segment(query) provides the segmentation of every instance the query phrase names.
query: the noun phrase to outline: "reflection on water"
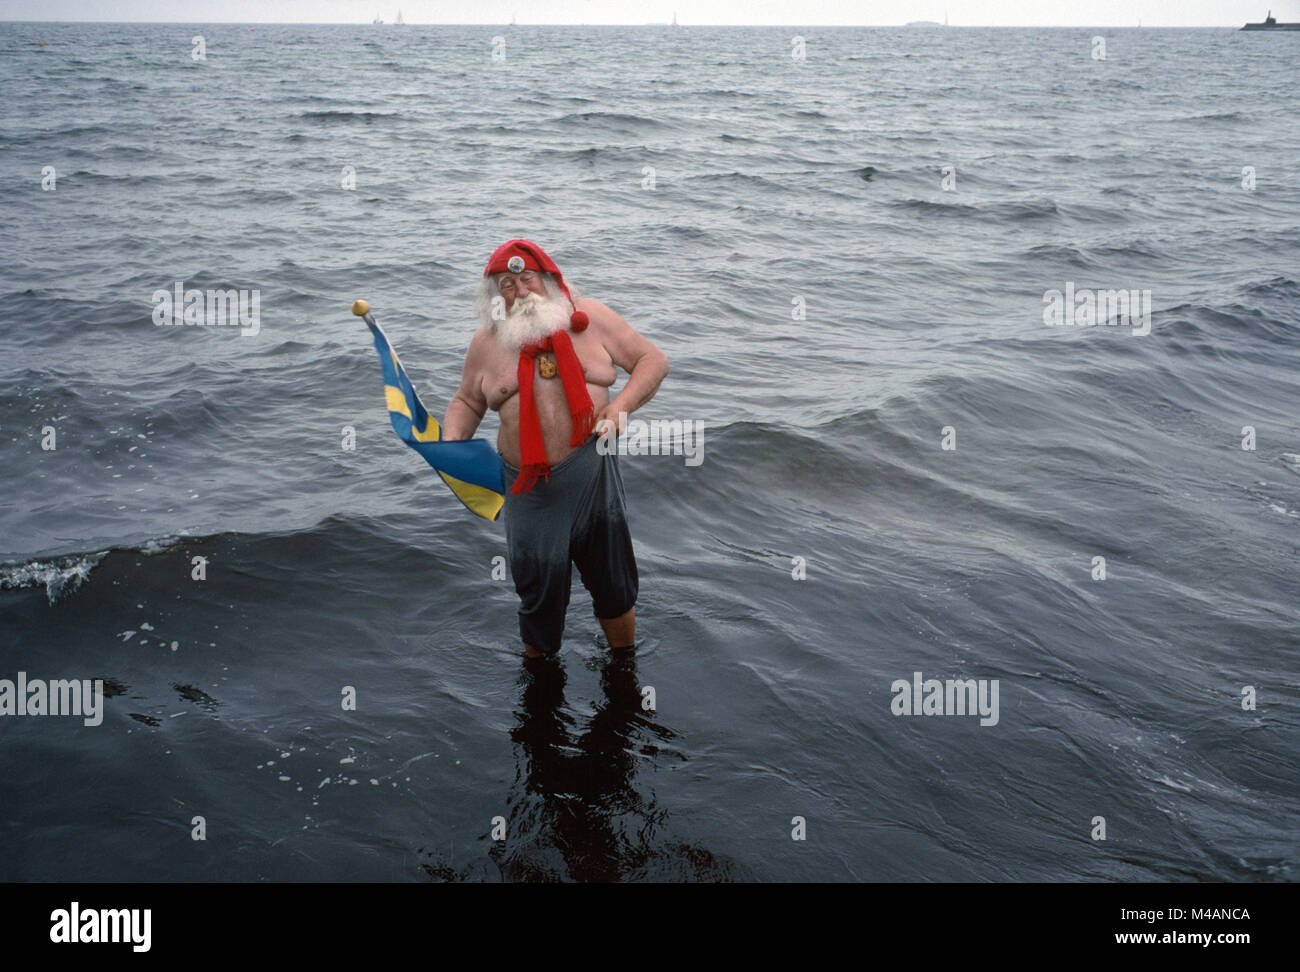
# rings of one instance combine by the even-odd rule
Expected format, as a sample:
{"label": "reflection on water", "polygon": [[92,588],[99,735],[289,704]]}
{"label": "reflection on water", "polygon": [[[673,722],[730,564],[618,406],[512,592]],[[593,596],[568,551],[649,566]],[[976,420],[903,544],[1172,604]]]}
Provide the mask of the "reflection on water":
{"label": "reflection on water", "polygon": [[[489,854],[503,880],[605,882],[633,880],[712,881],[743,879],[742,869],[702,848],[670,839],[667,809],[659,805],[648,783],[637,786],[639,765],[653,770],[658,759],[686,760],[682,754],[659,746],[677,735],[653,721],[643,708],[634,655],[606,656],[601,665],[602,699],[583,726],[565,703],[566,670],[557,658],[525,659],[520,678],[521,693],[516,726],[509,732],[516,748],[517,776],[507,799],[506,840],[492,843]],[[471,875],[443,866],[424,865],[431,877],[462,881]]]}

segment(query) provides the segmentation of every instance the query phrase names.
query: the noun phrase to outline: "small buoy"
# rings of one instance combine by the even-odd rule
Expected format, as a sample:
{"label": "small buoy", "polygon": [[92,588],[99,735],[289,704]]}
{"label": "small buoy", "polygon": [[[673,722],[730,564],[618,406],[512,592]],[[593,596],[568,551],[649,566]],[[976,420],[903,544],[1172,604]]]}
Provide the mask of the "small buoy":
{"label": "small buoy", "polygon": [[355,316],[363,317],[370,312],[370,307],[367,301],[358,299],[352,306],[352,310]]}
{"label": "small buoy", "polygon": [[43,42],[39,42],[39,46],[42,47],[46,46],[45,45],[45,43]]}

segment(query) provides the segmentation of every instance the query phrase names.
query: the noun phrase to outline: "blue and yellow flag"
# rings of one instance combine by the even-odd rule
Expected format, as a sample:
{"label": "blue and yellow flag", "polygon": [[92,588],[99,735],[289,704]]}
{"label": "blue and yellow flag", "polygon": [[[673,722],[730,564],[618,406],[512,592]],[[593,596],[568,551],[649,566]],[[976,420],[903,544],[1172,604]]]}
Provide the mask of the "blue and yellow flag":
{"label": "blue and yellow flag", "polygon": [[364,301],[356,301],[353,312],[363,318],[372,333],[382,368],[387,402],[391,423],[398,437],[421,455],[470,511],[489,520],[496,520],[504,503],[504,467],[499,453],[484,439],[441,441],[439,424],[423,407],[395,352]]}

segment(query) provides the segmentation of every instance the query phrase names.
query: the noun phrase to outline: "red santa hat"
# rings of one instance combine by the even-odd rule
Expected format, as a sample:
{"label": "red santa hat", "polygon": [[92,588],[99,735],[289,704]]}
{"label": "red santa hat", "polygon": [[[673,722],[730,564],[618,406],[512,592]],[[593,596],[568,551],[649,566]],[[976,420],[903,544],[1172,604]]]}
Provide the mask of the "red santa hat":
{"label": "red santa hat", "polygon": [[578,334],[588,327],[589,319],[585,312],[577,310],[560,271],[554,262],[540,246],[525,239],[512,239],[503,244],[493,252],[485,269],[484,276],[508,272],[517,274],[527,270],[549,273],[553,276],[574,309],[570,319],[571,329]]}

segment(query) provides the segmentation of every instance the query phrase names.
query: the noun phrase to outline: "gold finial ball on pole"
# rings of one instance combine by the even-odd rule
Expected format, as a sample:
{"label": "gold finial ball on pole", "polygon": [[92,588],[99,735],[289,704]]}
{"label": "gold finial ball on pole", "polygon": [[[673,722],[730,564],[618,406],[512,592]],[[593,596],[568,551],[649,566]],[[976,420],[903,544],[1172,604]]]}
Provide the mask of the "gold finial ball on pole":
{"label": "gold finial ball on pole", "polygon": [[367,301],[358,299],[352,306],[352,312],[359,317],[363,317],[370,312],[370,307]]}

